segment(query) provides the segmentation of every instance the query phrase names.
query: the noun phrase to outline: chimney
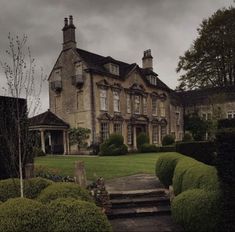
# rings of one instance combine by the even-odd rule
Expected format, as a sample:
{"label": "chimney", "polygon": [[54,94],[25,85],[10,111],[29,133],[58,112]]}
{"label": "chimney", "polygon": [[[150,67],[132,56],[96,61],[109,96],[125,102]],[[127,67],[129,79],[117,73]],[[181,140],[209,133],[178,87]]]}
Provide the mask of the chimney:
{"label": "chimney", "polygon": [[76,48],[75,30],[76,28],[73,23],[73,17],[71,14],[69,17],[69,21],[68,23],[68,18],[65,18],[64,21],[64,26],[62,30],[63,32],[63,50],[64,50],[72,48]]}
{"label": "chimney", "polygon": [[142,65],[143,69],[146,69],[153,70],[153,58],[151,54],[151,50],[149,49],[145,51],[144,52],[142,60]]}

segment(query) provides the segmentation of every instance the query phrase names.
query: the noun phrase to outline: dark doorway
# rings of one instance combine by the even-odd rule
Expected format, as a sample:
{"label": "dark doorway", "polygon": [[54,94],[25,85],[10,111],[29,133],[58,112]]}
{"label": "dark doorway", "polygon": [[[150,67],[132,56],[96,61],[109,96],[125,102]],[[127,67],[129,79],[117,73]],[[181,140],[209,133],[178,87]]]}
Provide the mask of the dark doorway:
{"label": "dark doorway", "polygon": [[144,133],[147,134],[146,131],[147,133],[146,129],[146,125],[136,125],[136,139],[140,133]]}

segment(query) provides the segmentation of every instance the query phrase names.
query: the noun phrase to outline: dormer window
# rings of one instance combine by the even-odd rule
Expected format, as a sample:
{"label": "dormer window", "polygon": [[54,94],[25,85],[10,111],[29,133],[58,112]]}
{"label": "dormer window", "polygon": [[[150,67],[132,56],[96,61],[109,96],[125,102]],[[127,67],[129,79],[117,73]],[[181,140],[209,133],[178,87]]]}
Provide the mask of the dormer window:
{"label": "dormer window", "polygon": [[119,65],[112,63],[107,63],[109,64],[105,65],[108,70],[111,74],[118,75],[119,75]]}
{"label": "dormer window", "polygon": [[56,69],[54,72],[54,73],[51,83],[50,81],[50,86],[52,90],[56,92],[60,92],[62,90],[61,69]]}
{"label": "dormer window", "polygon": [[157,84],[157,77],[153,75],[148,75],[148,79],[150,83],[151,84],[156,86]]}
{"label": "dormer window", "polygon": [[77,87],[79,88],[82,87],[83,83],[84,83],[83,74],[83,66],[81,61],[77,62],[75,64],[75,74],[76,75],[72,76],[72,84]]}

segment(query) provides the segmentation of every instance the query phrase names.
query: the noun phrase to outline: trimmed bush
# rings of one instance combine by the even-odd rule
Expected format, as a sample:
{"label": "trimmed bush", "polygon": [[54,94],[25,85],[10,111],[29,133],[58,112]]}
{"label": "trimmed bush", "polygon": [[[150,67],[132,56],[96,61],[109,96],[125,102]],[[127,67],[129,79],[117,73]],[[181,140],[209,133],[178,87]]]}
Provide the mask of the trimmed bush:
{"label": "trimmed bush", "polygon": [[64,199],[60,198],[52,202],[48,206],[50,214],[49,218],[51,223],[49,225],[48,231],[64,231],[77,232],[75,231],[84,232],[107,232],[112,231],[111,226],[106,217],[104,213],[102,213],[101,209],[96,206],[92,203],[82,201],[68,198]]}
{"label": "trimmed bush", "polygon": [[217,192],[212,191],[208,191],[201,189],[191,189],[193,190],[188,190],[175,197],[172,203],[172,207],[171,208],[173,217],[176,222],[182,225],[185,231],[199,232],[212,231],[210,232],[218,231],[218,226],[220,222],[220,217],[219,213],[220,211],[219,200],[219,196]]}
{"label": "trimmed bush", "polygon": [[15,179],[17,178],[13,179],[9,179],[1,180],[0,183],[0,201],[4,201],[3,202],[11,198],[21,197],[20,196],[20,183],[19,179]]}
{"label": "trimmed bush", "polygon": [[44,178],[38,177],[36,178],[29,179],[24,181],[24,193],[27,198],[33,199],[37,197],[41,192],[44,189],[55,182],[52,181]]}
{"label": "trimmed bush", "polygon": [[128,148],[124,143],[124,139],[122,135],[118,134],[112,134],[105,142],[100,145],[100,155],[106,156],[110,156],[123,155],[127,154],[128,150]]}
{"label": "trimmed bush", "polygon": [[42,150],[40,147],[33,147],[33,156],[36,157],[45,156],[46,155]]}
{"label": "trimmed bush", "polygon": [[[35,198],[39,195],[42,190],[54,182],[51,181],[43,178],[31,178],[33,179],[24,180],[24,196],[31,199]],[[0,201],[4,201],[3,202],[11,198],[15,198],[20,197],[20,183],[19,179],[7,179],[5,180],[1,180],[0,183]]]}
{"label": "trimmed bush", "polygon": [[59,198],[71,198],[88,201],[92,201],[92,198],[87,190],[82,188],[77,184],[71,183],[54,183],[43,190],[37,199],[41,202],[44,203],[48,203]]}
{"label": "trimmed bush", "polygon": [[218,152],[216,166],[218,171],[218,175],[220,180],[222,195],[222,205],[221,210],[223,213],[223,219],[221,225],[221,231],[235,231],[235,220],[234,222],[235,214],[235,196],[234,192],[235,186],[235,119],[226,119],[218,121],[218,126],[219,130],[217,132],[216,137],[216,141]]}
{"label": "trimmed bush", "polygon": [[157,152],[158,151],[158,147],[156,145],[152,144],[144,143],[144,145],[143,143],[139,149],[140,152],[142,153]]}
{"label": "trimmed bush", "polygon": [[215,154],[216,148],[214,143],[213,142],[205,141],[192,141],[190,142],[184,142],[176,143],[176,151],[182,154],[193,158],[199,161],[207,164],[212,165],[215,163],[215,158],[216,158]]}
{"label": "trimmed bush", "polygon": [[166,146],[171,145],[175,143],[175,139],[174,136],[170,135],[166,135],[163,137],[162,144],[164,146]]}
{"label": "trimmed bush", "polygon": [[189,133],[185,133],[182,140],[184,142],[189,142],[193,141],[193,138],[191,134]]}
{"label": "trimmed bush", "polygon": [[173,186],[175,195],[177,195],[186,190],[196,188],[205,189],[210,191],[214,191],[218,190],[219,187],[217,173],[216,169],[212,166],[206,165],[191,158],[187,157],[184,158],[179,160],[175,168],[173,179]]}
{"label": "trimmed bush", "polygon": [[14,198],[16,199],[11,199],[0,205],[0,231],[9,232],[36,232],[47,231],[47,210],[45,206],[40,203],[36,201],[24,198]]}
{"label": "trimmed bush", "polygon": [[142,146],[145,144],[149,144],[149,138],[146,133],[142,132],[137,136],[137,147],[140,152],[142,152],[141,149],[142,151]]}
{"label": "trimmed bush", "polygon": [[169,185],[172,185],[172,181],[175,168],[176,165],[179,159],[185,157],[179,154],[173,153],[171,154],[163,154],[159,156],[157,161],[156,164],[156,169],[155,169],[157,177],[158,177],[161,182],[164,186],[169,187]]}

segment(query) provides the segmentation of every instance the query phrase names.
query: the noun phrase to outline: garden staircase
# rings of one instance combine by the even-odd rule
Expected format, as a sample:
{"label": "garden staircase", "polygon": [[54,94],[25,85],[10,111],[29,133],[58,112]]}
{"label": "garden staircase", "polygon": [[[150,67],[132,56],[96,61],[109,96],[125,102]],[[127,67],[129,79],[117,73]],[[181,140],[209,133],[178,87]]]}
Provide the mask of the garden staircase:
{"label": "garden staircase", "polygon": [[121,191],[113,191],[109,192],[110,201],[111,205],[111,208],[107,215],[109,219],[122,218],[126,218],[146,216],[157,215],[170,215],[170,201],[167,190],[159,188],[157,189],[145,189],[141,190]]}

